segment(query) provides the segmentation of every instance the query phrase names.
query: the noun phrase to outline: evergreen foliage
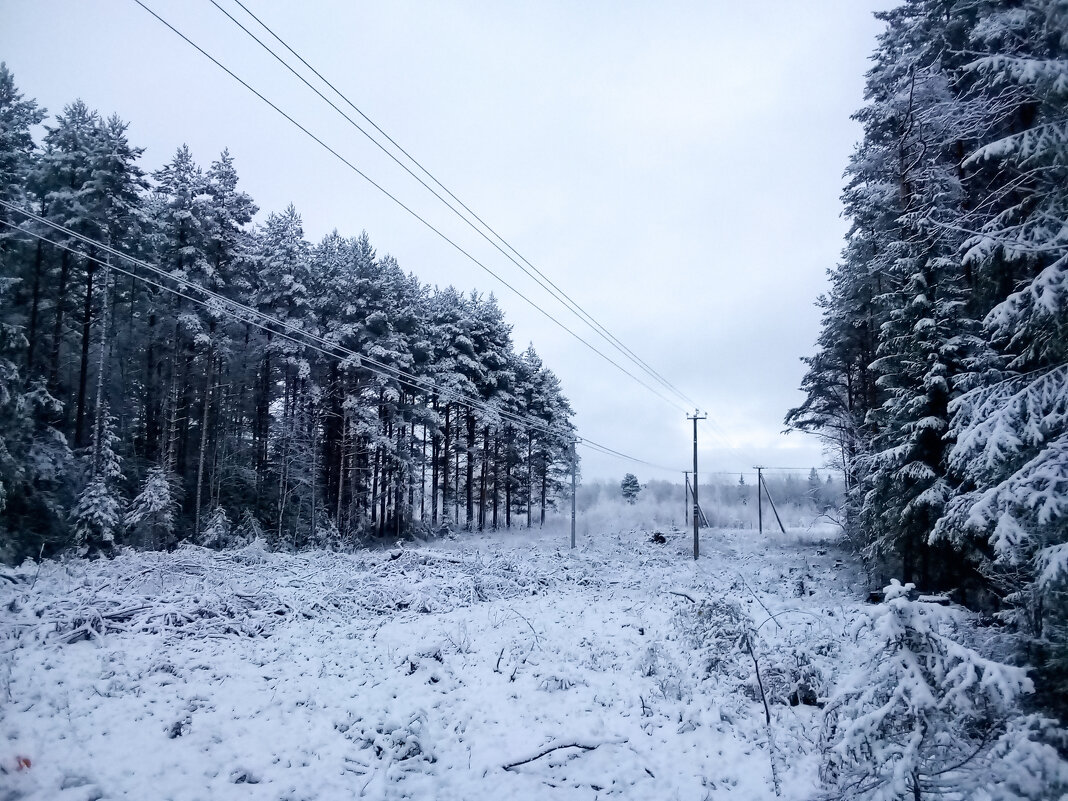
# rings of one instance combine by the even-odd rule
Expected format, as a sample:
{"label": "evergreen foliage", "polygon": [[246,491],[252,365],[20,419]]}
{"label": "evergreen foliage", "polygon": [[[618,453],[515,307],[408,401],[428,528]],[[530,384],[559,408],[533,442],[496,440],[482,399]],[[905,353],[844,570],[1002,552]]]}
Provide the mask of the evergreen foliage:
{"label": "evergreen foliage", "polygon": [[[106,257],[73,238],[4,210],[2,218],[73,248],[66,251],[5,227],[0,236],[0,559],[14,561],[71,548],[107,553],[113,546],[170,547],[185,539],[218,549],[260,538],[275,548],[349,547],[368,537],[399,537],[441,526],[484,530],[543,521],[562,489],[570,463],[572,412],[558,381],[532,348],[520,353],[512,346],[511,329],[494,297],[426,286],[389,256],[377,254],[366,232],[353,238],[334,232],[317,244],[307,241],[299,212],[292,206],[254,221],[258,207],[240,187],[233,157],[226,150],[205,170],[184,144],[163,167],[146,176],[123,121],[74,101],[52,120],[18,92],[12,74],[0,64],[0,196],[86,236],[157,265],[176,280],[193,282],[182,298],[109,269]],[[229,300],[249,306],[289,327],[228,312]],[[292,330],[308,334],[317,347],[291,339]],[[533,426],[519,425],[505,415],[533,419]],[[470,407],[460,395],[478,400],[485,408]],[[39,143],[32,130],[46,122]]]}
{"label": "evergreen foliage", "polygon": [[816,354],[806,360],[805,401],[787,414],[787,424],[821,434],[848,477],[847,527],[866,555],[874,580],[899,579],[929,589],[957,589],[966,603],[982,605],[1016,624],[1024,650],[1037,662],[1038,696],[1061,713],[1068,712],[1068,651],[1063,644],[1068,624],[1068,413],[1068,111],[1068,9],[1062,0],[958,2],[954,0],[909,0],[877,16],[885,23],[867,80],[864,108],[856,114],[865,132],[848,168],[844,204],[852,223],[841,261],[831,272],[831,291],[818,302],[824,314]]}
{"label": "evergreen foliage", "polygon": [[990,660],[960,642],[951,609],[909,598],[914,586],[895,581],[885,589],[885,600],[864,624],[873,640],[871,657],[830,701],[821,740],[825,755],[822,777],[847,799],[953,798],[1021,800],[1057,797],[1068,788],[1068,764],[1059,759],[1055,729],[1048,720],[1020,713],[1022,698],[1034,690],[1025,670]]}
{"label": "evergreen foliage", "polygon": [[634,474],[626,473],[621,482],[620,488],[622,496],[626,502],[632,504],[636,502],[641,489],[639,482]]}

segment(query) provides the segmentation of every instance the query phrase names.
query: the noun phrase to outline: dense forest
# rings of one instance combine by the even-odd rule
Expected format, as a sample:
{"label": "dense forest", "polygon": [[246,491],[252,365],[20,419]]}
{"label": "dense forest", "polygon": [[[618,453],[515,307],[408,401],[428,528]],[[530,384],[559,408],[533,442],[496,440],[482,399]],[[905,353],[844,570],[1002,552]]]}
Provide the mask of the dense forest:
{"label": "dense forest", "polygon": [[1068,695],[1068,56],[1068,6],[1061,0],[991,1],[911,0],[879,16],[885,23],[867,78],[865,104],[856,115],[864,133],[848,167],[844,203],[851,226],[841,261],[830,273],[831,289],[820,301],[824,316],[816,354],[806,360],[805,402],[786,416],[788,425],[820,433],[848,478],[848,532],[860,544],[876,582],[897,578],[927,590],[954,589],[964,603],[998,614],[1022,633],[1047,695],[1062,708]]}
{"label": "dense forest", "polygon": [[432,527],[499,528],[542,521],[572,463],[572,411],[557,379],[531,346],[520,353],[512,346],[511,329],[493,296],[427,287],[389,256],[378,256],[366,233],[354,238],[334,232],[315,244],[305,240],[300,216],[292,206],[255,222],[256,203],[239,188],[233,157],[226,151],[205,170],[183,146],[164,167],[148,174],[140,165],[142,150],[127,140],[127,124],[74,101],[50,121],[34,101],[23,97],[6,66],[0,66],[0,555],[9,562],[75,548],[85,553],[108,553],[118,544],[165,549],[182,540],[218,547],[261,536],[272,548],[335,547],[375,536],[397,536]]}

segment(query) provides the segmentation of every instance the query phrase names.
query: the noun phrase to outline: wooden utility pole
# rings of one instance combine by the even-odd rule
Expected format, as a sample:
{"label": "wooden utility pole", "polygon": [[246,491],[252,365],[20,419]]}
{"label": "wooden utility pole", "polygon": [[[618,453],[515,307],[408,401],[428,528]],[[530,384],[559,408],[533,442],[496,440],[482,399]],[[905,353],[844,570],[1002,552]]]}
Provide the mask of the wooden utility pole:
{"label": "wooden utility pole", "polygon": [[576,546],[576,498],[577,472],[576,441],[572,442],[571,457],[571,513],[570,546],[573,550]]}
{"label": "wooden utility pole", "polygon": [[758,509],[758,532],[762,534],[762,488],[763,484],[762,479],[762,467],[758,466],[754,468],[757,470],[758,479],[756,487],[757,491]]}
{"label": "wooden utility pole", "polygon": [[706,419],[707,415],[700,415],[699,410],[695,410],[695,414],[686,418],[693,420],[693,471],[694,479],[692,491],[693,497],[693,531],[694,559],[699,559],[699,521],[700,515],[698,495],[698,449],[697,426],[698,420]]}

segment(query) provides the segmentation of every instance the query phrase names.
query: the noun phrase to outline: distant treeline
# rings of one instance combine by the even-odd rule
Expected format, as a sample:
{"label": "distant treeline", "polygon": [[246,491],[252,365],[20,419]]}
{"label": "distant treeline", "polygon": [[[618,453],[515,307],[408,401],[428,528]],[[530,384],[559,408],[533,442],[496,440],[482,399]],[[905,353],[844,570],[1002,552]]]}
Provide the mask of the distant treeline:
{"label": "distant treeline", "polygon": [[[831,470],[821,474],[815,467],[807,473],[767,472],[764,480],[775,504],[805,510],[815,515],[827,513],[837,521],[844,490],[840,475]],[[728,475],[714,475],[701,479],[698,492],[700,504],[713,525],[735,523],[743,517],[756,519],[757,492],[756,475],[738,474],[735,478]],[[684,483],[659,479],[639,482],[640,488],[636,500],[668,505],[675,504],[682,511],[687,494]],[[580,511],[598,504],[626,500],[619,481],[583,481],[577,492],[577,506]],[[764,503],[767,508],[766,494]]]}
{"label": "distant treeline", "polygon": [[[557,379],[531,347],[517,353],[506,321],[493,296],[427,287],[390,257],[377,254],[368,237],[331,234],[314,244],[305,240],[299,215],[292,206],[255,224],[256,204],[241,189],[228,151],[203,169],[183,146],[163,168],[146,175],[123,120],[101,116],[78,100],[48,122],[42,109],[19,94],[10,71],[0,66],[0,197],[72,232],[64,233],[0,207],[0,557],[10,562],[75,546],[89,552],[109,551],[116,542],[158,549],[186,539],[217,547],[260,535],[274,547],[337,546],[371,536],[399,536],[430,527],[492,528],[539,522],[570,465],[572,411]],[[80,240],[78,234],[163,268],[163,278]],[[225,299],[246,305],[282,324],[227,314]],[[32,136],[45,121],[42,139]]]}

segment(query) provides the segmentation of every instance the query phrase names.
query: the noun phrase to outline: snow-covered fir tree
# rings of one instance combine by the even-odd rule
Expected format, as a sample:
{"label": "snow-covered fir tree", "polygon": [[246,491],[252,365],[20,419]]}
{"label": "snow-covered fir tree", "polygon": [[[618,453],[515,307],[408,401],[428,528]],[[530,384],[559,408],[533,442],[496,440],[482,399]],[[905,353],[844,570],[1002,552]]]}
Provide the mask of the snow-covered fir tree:
{"label": "snow-covered fir tree", "polygon": [[835,790],[834,797],[853,799],[981,799],[1015,801],[1055,798],[1068,789],[1068,765],[1058,756],[1056,732],[1051,721],[1024,712],[1023,699],[1034,690],[1025,670],[989,659],[959,641],[958,610],[910,598],[915,587],[895,581],[885,588],[885,600],[873,612],[858,635],[870,638],[871,658],[857,669],[829,702],[820,743],[823,752],[822,779]]}
{"label": "snow-covered fir tree", "polygon": [[132,500],[124,518],[124,524],[133,543],[147,548],[164,548],[173,544],[176,533],[176,524],[175,515],[178,505],[175,495],[175,477],[171,470],[164,466],[156,465],[149,468],[140,492]]}
{"label": "snow-covered fir tree", "polygon": [[88,480],[77,501],[73,514],[75,544],[90,553],[110,553],[114,546],[117,533],[122,524],[122,500],[118,485],[122,477],[121,460],[115,451],[118,440],[114,418],[105,406],[98,411],[100,418],[95,428],[93,444],[87,457],[89,463]]}

